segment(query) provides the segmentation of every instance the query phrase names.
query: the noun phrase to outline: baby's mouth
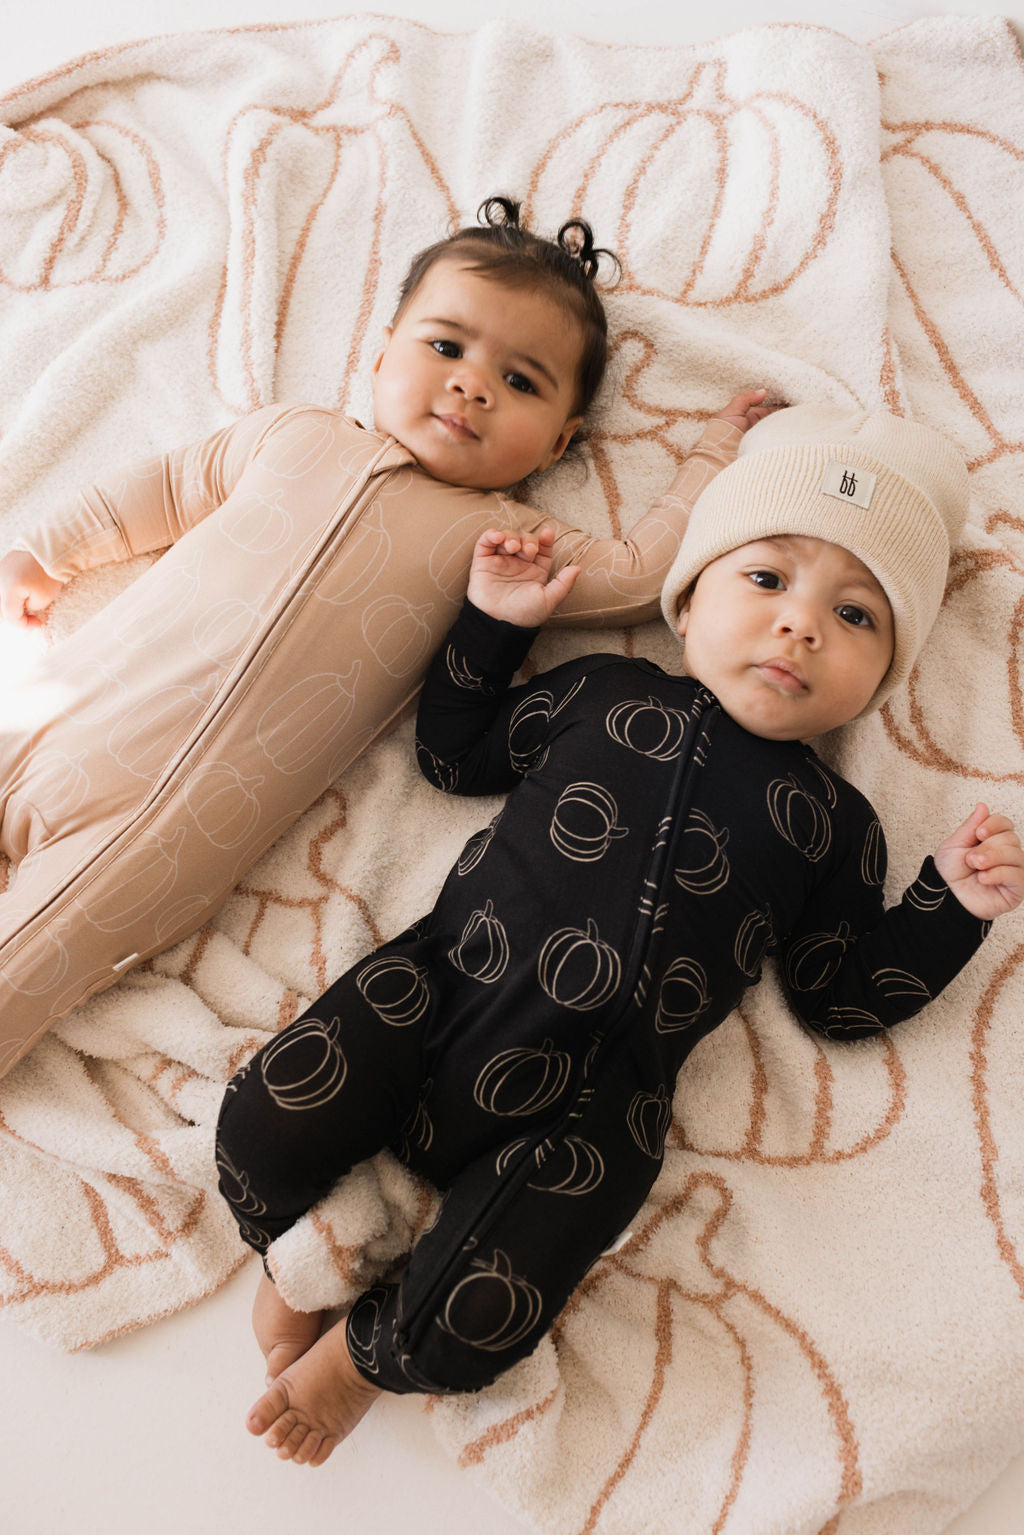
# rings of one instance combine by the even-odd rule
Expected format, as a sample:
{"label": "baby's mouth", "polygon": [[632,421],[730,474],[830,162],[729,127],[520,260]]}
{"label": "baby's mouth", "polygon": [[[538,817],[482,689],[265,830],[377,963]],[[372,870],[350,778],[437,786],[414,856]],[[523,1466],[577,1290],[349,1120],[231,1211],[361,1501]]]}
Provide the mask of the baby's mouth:
{"label": "baby's mouth", "polygon": [[450,433],[457,438],[468,441],[478,440],[477,434],[465,418],[456,414],[435,414],[435,419]]}
{"label": "baby's mouth", "polygon": [[799,667],[784,658],[772,658],[758,665],[757,669],[766,682],[787,694],[796,695],[807,690],[807,684]]}

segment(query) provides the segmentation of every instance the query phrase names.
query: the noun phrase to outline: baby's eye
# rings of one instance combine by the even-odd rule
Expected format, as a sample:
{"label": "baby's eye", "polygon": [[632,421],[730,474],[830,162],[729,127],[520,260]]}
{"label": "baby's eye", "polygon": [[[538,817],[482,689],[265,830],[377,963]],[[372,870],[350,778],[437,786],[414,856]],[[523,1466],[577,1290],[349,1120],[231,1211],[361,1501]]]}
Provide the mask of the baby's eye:
{"label": "baby's eye", "polygon": [[776,572],[769,570],[754,570],[747,573],[749,580],[757,586],[765,590],[781,590],[783,585],[781,576]]}
{"label": "baby's eye", "polygon": [[506,375],[506,381],[511,388],[519,392],[532,394],[537,392],[531,380],[520,373],[513,372]]}
{"label": "baby's eye", "polygon": [[858,606],[851,604],[842,604],[835,610],[837,614],[844,622],[856,627],[873,628],[873,623],[870,614]]}
{"label": "baby's eye", "polygon": [[451,340],[441,339],[435,339],[430,342],[431,347],[441,355],[447,358],[457,358],[461,356],[461,348],[458,343]]}

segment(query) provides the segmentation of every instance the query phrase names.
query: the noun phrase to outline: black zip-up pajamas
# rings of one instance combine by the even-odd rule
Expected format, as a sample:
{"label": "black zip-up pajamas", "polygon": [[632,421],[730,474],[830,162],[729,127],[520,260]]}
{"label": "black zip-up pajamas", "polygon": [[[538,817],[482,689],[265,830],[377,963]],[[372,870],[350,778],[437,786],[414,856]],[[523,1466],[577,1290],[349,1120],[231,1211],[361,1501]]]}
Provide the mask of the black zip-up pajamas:
{"label": "black zip-up pajamas", "polygon": [[885,839],[868,801],[801,743],[764,741],[739,727],[700,683],[618,655],[588,655],[510,687],[536,633],[490,619],[467,603],[427,675],[416,729],[422,771],[445,792],[510,795],[494,821],[470,839],[429,915],[347,971],[305,1014],[262,1049],[228,1086],[218,1134],[220,1184],[248,1243],[262,1253],[357,1163],[386,1146],[443,1192],[440,1216],[417,1244],[399,1283],[376,1285],[357,1300],[346,1323],[353,1360],[367,1379],[392,1392],[477,1390],[534,1349],[590,1265],[630,1222],[660,1170],[677,1072],[694,1045],[728,1015],[774,953],[794,1008],[811,1029],[836,1040],[873,1034],[919,1011],[968,961],[987,929],[958,903],[929,858],[898,906],[884,911]]}

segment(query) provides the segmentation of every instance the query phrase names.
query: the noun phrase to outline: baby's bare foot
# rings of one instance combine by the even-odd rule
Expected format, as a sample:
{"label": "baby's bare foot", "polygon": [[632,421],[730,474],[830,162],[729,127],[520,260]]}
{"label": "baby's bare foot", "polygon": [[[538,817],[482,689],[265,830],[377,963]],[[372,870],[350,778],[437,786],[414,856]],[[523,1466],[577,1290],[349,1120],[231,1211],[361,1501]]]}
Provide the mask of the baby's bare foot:
{"label": "baby's bare foot", "polygon": [[285,1369],[309,1350],[320,1336],[323,1311],[301,1312],[292,1310],[284,1301],[273,1283],[264,1273],[254,1302],[252,1317],[254,1333],[266,1360],[268,1385]]}
{"label": "baby's bare foot", "polygon": [[303,1356],[283,1371],[250,1410],[246,1426],[254,1435],[265,1435],[265,1441],[283,1459],[316,1466],[323,1464],[336,1446],[348,1435],[382,1393],[356,1370],[349,1353],[344,1321],[327,1330]]}

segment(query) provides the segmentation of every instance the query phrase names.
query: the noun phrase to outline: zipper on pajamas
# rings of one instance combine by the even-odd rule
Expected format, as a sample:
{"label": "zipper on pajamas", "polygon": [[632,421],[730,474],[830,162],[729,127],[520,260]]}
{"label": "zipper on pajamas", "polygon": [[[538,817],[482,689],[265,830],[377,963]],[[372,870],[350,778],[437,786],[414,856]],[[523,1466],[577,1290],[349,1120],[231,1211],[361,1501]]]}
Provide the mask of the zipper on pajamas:
{"label": "zipper on pajamas", "polygon": [[[298,579],[292,582],[285,597],[250,644],[161,779],[155,784],[129,821],[122,821],[52,895],[46,904],[27,922],[13,941],[12,956],[35,937],[39,929],[67,899],[81,894],[103,873],[111,854],[144,834],[174,788],[184,767],[215,723],[234,708],[258,659],[274,642],[278,632],[289,625],[298,606],[308,598],[307,584],[337,545],[345,542],[350,530],[363,514],[369,493],[376,493],[377,466],[394,447],[389,441],[380,447],[348,493],[352,506],[342,525],[326,518],[323,533],[305,561]],[[141,956],[135,954],[110,967],[119,973]],[[84,993],[71,1006],[79,1006],[90,993]]]}
{"label": "zipper on pajamas", "polygon": [[704,702],[692,751],[682,753],[671,783],[662,822],[667,834],[655,843],[645,881],[646,895],[641,901],[622,989],[625,1002],[606,1030],[593,1032],[594,1045],[585,1059],[571,1102],[554,1123],[531,1137],[521,1149],[507,1179],[503,1179],[485,1214],[463,1229],[456,1251],[444,1266],[411,1318],[396,1331],[394,1341],[399,1348],[415,1347],[435,1319],[440,1301],[450,1288],[453,1275],[461,1268],[467,1239],[472,1236],[478,1246],[535,1169],[547,1158],[537,1155],[546,1141],[559,1138],[575,1120],[581,1117],[595,1090],[586,1083],[598,1078],[607,1058],[615,1051],[631,1022],[629,1015],[637,1002],[637,992],[645,962],[651,957],[649,939],[654,934],[660,894],[681,823],[679,809],[687,804],[693,781],[704,765],[706,746],[720,711],[717,701],[702,691],[697,696]]}

